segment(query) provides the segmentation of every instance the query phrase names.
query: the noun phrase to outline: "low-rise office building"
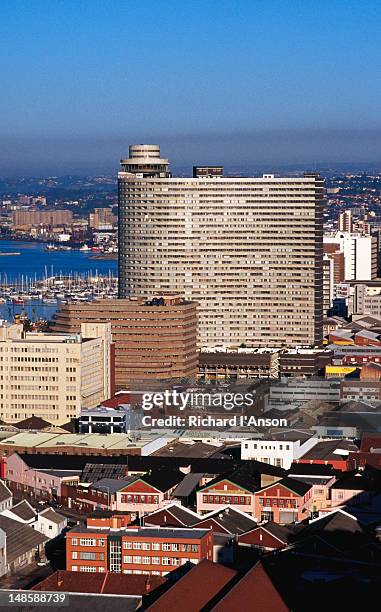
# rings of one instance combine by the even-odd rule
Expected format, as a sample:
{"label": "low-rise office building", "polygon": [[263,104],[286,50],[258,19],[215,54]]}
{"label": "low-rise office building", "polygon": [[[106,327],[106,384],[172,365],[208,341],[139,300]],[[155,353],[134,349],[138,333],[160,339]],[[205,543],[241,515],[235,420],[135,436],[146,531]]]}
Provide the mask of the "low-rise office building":
{"label": "low-rise office building", "polygon": [[117,389],[126,389],[133,383],[141,381],[153,381],[169,379],[196,378],[197,374],[197,304],[193,301],[186,301],[178,295],[160,295],[149,300],[137,298],[110,300],[96,300],[90,303],[70,304],[61,306],[60,310],[55,314],[52,329],[56,332],[77,333],[84,322],[93,323],[110,322],[115,350],[115,383]]}
{"label": "low-rise office building", "polygon": [[293,461],[303,455],[318,442],[318,438],[311,432],[292,430],[286,430],[284,431],[274,432],[270,435],[260,439],[245,440],[241,442],[241,458],[245,460],[255,460],[286,469],[289,469]]}
{"label": "low-rise office building", "polygon": [[148,574],[165,576],[171,571],[189,562],[197,564],[204,559],[211,561],[213,556],[213,534],[211,530],[201,529],[145,527],[124,529],[112,529],[107,527],[103,529],[80,526],[73,529],[66,534],[66,568],[70,571],[101,573],[112,572],[130,574]]}
{"label": "low-rise office building", "polygon": [[2,383],[0,391],[0,418],[9,423],[13,423],[34,415],[42,418],[55,425],[63,424],[79,415],[82,407],[95,407],[112,395],[111,370],[112,341],[110,324],[83,324],[78,334],[55,334],[24,332],[22,324],[3,324],[0,328],[0,376]]}

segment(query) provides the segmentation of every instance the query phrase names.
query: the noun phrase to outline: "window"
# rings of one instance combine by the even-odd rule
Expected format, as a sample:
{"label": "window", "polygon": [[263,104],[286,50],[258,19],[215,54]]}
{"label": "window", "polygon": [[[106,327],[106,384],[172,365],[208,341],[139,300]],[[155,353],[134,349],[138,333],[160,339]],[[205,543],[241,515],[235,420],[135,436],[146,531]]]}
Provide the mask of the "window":
{"label": "window", "polygon": [[142,560],[142,557],[139,555],[137,555],[132,557],[132,562],[135,564],[141,564]]}
{"label": "window", "polygon": [[92,538],[81,538],[80,541],[80,546],[96,546],[96,540]]}
{"label": "window", "polygon": [[142,559],[142,563],[146,565],[148,565],[150,562],[150,557],[146,556],[143,556]]}
{"label": "window", "polygon": [[142,549],[142,543],[140,542],[134,542],[133,545],[133,549],[139,550]]}
{"label": "window", "polygon": [[95,566],[80,566],[80,571],[83,572],[90,572],[94,573],[98,570],[97,569]]}
{"label": "window", "polygon": [[144,542],[143,544],[142,542],[142,549],[145,550],[150,550],[150,543],[148,543]]}
{"label": "window", "polygon": [[178,543],[174,543],[173,545],[172,543],[172,551],[179,551],[179,545]]}
{"label": "window", "polygon": [[152,550],[160,550],[160,544],[158,543],[152,543]]}
{"label": "window", "polygon": [[78,557],[78,553],[75,551],[73,551],[72,554],[72,559],[77,559]]}
{"label": "window", "polygon": [[132,562],[132,556],[130,555],[128,555],[123,557],[123,562],[126,564],[131,564]]}
{"label": "window", "polygon": [[78,543],[77,538],[73,538],[71,541],[73,546],[77,546]]}
{"label": "window", "polygon": [[152,564],[156,564],[156,565],[160,564],[160,558],[158,557],[152,557],[151,560]]}
{"label": "window", "polygon": [[80,552],[80,559],[85,560],[96,560],[96,553],[94,552]]}
{"label": "window", "polygon": [[166,557],[163,557],[162,560],[162,565],[170,565],[171,561],[171,559]]}
{"label": "window", "polygon": [[163,543],[162,546],[162,550],[165,551],[170,551],[171,547],[169,543]]}
{"label": "window", "polygon": [[132,542],[128,541],[124,541],[123,544],[123,548],[126,549],[132,549]]}

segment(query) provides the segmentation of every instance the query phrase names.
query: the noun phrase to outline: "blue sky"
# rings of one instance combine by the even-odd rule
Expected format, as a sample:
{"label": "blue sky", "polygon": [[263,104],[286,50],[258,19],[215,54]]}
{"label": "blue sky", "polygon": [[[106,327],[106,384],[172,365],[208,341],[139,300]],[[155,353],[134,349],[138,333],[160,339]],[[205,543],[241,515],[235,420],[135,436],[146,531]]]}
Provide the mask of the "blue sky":
{"label": "blue sky", "polygon": [[217,161],[228,164],[358,162],[381,162],[381,42],[381,3],[377,0],[234,0],[0,0],[0,40],[2,59],[0,66],[0,174],[63,171],[112,169],[130,141],[159,142],[173,161],[182,164]]}

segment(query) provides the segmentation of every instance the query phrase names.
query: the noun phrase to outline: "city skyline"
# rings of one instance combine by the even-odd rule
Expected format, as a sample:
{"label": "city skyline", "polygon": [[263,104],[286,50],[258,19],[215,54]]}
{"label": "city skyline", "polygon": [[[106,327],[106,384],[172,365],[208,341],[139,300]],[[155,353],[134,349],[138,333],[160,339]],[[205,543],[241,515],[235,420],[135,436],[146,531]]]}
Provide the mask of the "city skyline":
{"label": "city skyline", "polygon": [[291,6],[276,0],[265,4],[258,2],[220,2],[216,11],[212,2],[147,2],[137,5],[116,0],[110,3],[96,2],[11,2],[2,2],[0,30],[6,54],[1,71],[2,88],[5,93],[0,102],[0,176],[51,173],[116,171],[115,159],[124,156],[128,142],[160,142],[179,165],[190,166],[193,162],[232,165],[275,164],[302,164],[310,169],[334,162],[381,164],[378,142],[381,128],[378,111],[380,100],[378,57],[379,53],[378,33],[381,17],[381,7],[376,1],[336,3],[293,2]]}

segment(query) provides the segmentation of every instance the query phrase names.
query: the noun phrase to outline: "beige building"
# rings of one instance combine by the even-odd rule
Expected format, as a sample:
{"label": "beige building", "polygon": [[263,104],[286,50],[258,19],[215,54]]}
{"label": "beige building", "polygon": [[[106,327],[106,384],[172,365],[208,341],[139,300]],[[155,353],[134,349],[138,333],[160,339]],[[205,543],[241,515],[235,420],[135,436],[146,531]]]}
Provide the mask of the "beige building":
{"label": "beige building", "polygon": [[242,343],[257,347],[277,347],[314,346],[322,344],[323,292],[323,273],[322,202],[324,194],[324,181],[319,175],[311,174],[296,178],[276,177],[269,173],[260,178],[227,178],[216,172],[197,167],[192,178],[171,177],[168,160],[160,157],[160,148],[155,145],[131,145],[129,159],[122,159],[119,175],[119,292],[121,299],[136,295],[148,298],[154,292],[177,292],[199,303],[198,346],[238,346]]}
{"label": "beige building", "polygon": [[42,418],[58,426],[79,415],[81,408],[97,406],[112,394],[110,370],[112,345],[110,323],[82,324],[80,334],[52,334],[23,332],[22,325],[5,323],[0,328],[0,418],[8,423],[16,422],[34,415]]}

